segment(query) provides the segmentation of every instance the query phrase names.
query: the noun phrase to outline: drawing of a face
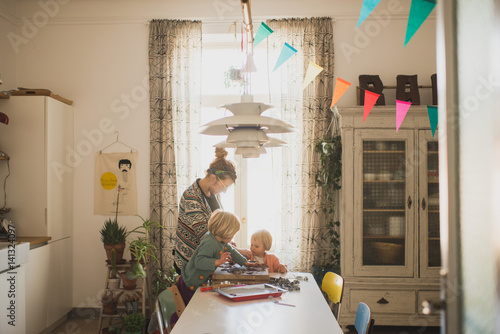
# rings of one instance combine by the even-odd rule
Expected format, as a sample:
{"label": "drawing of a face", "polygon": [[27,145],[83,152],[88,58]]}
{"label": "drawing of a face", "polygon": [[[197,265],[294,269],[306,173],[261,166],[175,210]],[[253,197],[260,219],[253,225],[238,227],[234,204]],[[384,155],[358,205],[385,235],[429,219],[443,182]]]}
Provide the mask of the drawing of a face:
{"label": "drawing of a face", "polygon": [[131,161],[127,159],[121,159],[119,162],[119,169],[122,173],[122,179],[125,183],[128,182],[128,173],[131,169],[132,165]]}

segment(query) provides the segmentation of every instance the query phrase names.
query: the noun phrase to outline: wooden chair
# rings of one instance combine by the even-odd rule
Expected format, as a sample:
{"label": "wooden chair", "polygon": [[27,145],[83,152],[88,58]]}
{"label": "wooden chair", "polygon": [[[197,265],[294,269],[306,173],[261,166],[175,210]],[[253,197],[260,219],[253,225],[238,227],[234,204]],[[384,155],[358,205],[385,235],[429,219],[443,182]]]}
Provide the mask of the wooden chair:
{"label": "wooden chair", "polygon": [[169,288],[161,292],[158,296],[156,303],[156,311],[158,323],[158,328],[160,329],[160,333],[170,333],[172,326],[170,323],[170,320],[173,314],[177,312],[179,318],[185,308],[185,305],[179,292],[176,285],[174,285]]}
{"label": "wooden chair", "polygon": [[371,317],[371,311],[368,305],[362,302],[361,301],[358,305],[356,314],[354,327],[355,327],[357,333],[360,334],[370,334],[372,329],[374,325],[374,321]]}
{"label": "wooden chair", "polygon": [[340,310],[341,303],[342,301],[344,282],[343,278],[339,275],[335,273],[331,272],[327,272],[324,277],[322,281],[322,287],[321,285],[322,290],[327,294],[329,300],[330,308],[333,310],[334,303],[336,306],[336,312],[334,312],[336,319],[339,320]]}

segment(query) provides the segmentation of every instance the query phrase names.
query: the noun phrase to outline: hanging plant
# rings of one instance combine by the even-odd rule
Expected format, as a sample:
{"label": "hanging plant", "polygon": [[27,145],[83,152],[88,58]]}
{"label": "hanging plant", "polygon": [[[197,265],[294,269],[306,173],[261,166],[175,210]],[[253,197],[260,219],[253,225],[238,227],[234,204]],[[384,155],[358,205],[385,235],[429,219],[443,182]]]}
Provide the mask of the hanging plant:
{"label": "hanging plant", "polygon": [[322,236],[322,241],[329,246],[329,249],[322,252],[317,260],[317,264],[313,267],[313,271],[319,284],[327,271],[340,272],[340,236],[338,229],[340,222],[335,219],[335,197],[336,193],[341,187],[340,183],[342,162],[341,163],[342,147],[341,135],[335,130],[334,134],[330,137],[322,139],[315,144],[315,151],[319,157],[319,162],[320,166],[315,176],[316,185],[323,188],[326,204],[324,211],[326,219],[326,228]]}

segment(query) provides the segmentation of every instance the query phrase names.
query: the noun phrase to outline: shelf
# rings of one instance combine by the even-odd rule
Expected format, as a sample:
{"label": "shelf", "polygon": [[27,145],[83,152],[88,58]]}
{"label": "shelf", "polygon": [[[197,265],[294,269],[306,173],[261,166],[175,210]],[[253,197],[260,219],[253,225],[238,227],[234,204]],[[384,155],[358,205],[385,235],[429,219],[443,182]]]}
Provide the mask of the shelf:
{"label": "shelf", "polygon": [[9,99],[10,97],[11,96],[4,94],[6,93],[0,93],[0,99]]}
{"label": "shelf", "polygon": [[405,209],[403,208],[399,208],[401,209],[363,209],[363,212],[372,212],[376,213],[391,212],[405,212]]}
{"label": "shelf", "polygon": [[387,240],[404,240],[406,236],[404,235],[399,236],[383,235],[363,235],[363,239],[374,240],[382,239]]}
{"label": "shelf", "polygon": [[407,181],[403,179],[401,180],[363,180],[364,183],[404,183]]}
{"label": "shelf", "polygon": [[373,151],[363,151],[363,153],[376,154],[382,154],[380,153],[387,154],[403,154],[407,152],[403,150],[375,150]]}
{"label": "shelf", "polygon": [[9,160],[11,159],[7,156],[0,156],[0,160]]}

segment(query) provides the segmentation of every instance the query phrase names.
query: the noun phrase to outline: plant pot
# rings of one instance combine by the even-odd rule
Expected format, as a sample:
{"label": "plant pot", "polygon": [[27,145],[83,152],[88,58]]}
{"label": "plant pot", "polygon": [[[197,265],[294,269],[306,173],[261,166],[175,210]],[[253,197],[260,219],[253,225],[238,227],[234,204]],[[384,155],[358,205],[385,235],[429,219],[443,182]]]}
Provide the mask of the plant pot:
{"label": "plant pot", "polygon": [[121,243],[123,244],[109,245],[104,245],[104,248],[106,252],[107,256],[107,262],[111,264],[111,250],[115,248],[116,254],[116,263],[118,264],[122,264],[126,262],[127,261],[123,259],[123,256],[125,248],[125,243]]}
{"label": "plant pot", "polygon": [[115,315],[118,313],[117,310],[118,301],[106,304],[103,304],[103,314],[108,315]]}
{"label": "plant pot", "polygon": [[108,281],[108,289],[118,289],[120,284],[120,279],[119,277],[117,278],[109,278]]}
{"label": "plant pot", "polygon": [[124,290],[132,290],[136,288],[137,284],[137,278],[132,280],[130,280],[127,278],[125,273],[119,273],[120,276],[122,280]]}
{"label": "plant pot", "polygon": [[130,301],[126,302],[123,302],[124,306],[125,306],[126,312],[127,314],[136,313],[138,312],[139,306],[139,301],[135,301],[131,302]]}

